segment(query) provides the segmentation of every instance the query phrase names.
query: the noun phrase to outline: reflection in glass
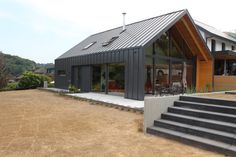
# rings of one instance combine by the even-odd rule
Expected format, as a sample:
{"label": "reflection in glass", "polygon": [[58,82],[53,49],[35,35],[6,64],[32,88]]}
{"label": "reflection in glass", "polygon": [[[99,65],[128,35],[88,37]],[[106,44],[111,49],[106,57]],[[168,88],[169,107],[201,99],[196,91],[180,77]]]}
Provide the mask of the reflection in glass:
{"label": "reflection in glass", "polygon": [[171,67],[172,68],[171,71],[171,77],[172,81],[171,79],[171,84],[176,84],[176,83],[181,85],[182,83],[183,70],[183,66],[182,62],[172,62]]}
{"label": "reflection in glass", "polygon": [[91,68],[93,69],[92,72],[92,91],[95,92],[105,92],[105,65],[95,65]]}
{"label": "reflection in glass", "polygon": [[108,92],[114,92],[123,93],[125,88],[125,79],[124,81],[125,77],[125,69],[123,64],[110,64],[109,67],[109,71]]}
{"label": "reflection in glass", "polygon": [[167,60],[157,58],[155,66],[155,71],[156,77],[155,84],[157,85],[161,85],[163,88],[163,86],[166,87],[169,85],[169,61]]}

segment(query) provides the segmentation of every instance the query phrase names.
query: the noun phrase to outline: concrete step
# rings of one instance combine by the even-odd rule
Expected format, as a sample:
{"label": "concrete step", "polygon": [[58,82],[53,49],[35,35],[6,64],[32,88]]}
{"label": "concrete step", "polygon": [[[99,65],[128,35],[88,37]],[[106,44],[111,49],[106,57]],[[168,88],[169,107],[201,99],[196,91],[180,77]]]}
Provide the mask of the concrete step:
{"label": "concrete step", "polygon": [[154,126],[155,126],[172,130],[180,132],[197,136],[202,137],[203,137],[217,141],[223,142],[229,144],[234,145],[236,144],[236,140],[235,136],[236,134],[229,133],[221,131],[219,131],[202,127],[185,124],[172,121],[161,119],[154,124]]}
{"label": "concrete step", "polygon": [[169,113],[172,113],[184,115],[195,117],[208,119],[220,121],[232,123],[236,124],[236,115],[221,113],[206,111],[194,109],[180,107],[172,106],[174,107],[169,107],[168,110]]}
{"label": "concrete step", "polygon": [[180,96],[180,100],[183,101],[197,102],[200,103],[213,104],[217,105],[226,106],[236,107],[236,101],[230,100],[226,100],[218,99],[203,97],[187,96]]}
{"label": "concrete step", "polygon": [[188,134],[177,131],[167,129],[159,127],[154,126],[152,127],[147,128],[147,133],[149,133],[155,135],[161,136],[173,139],[189,144],[195,145],[208,150],[212,150],[218,152],[229,155],[236,156],[236,146],[213,140]]}
{"label": "concrete step", "polygon": [[[213,129],[230,133],[232,133],[236,134],[236,124],[232,123],[225,122],[214,120],[212,120],[204,118],[200,118],[196,117],[188,116],[172,113],[165,113],[161,115],[161,118],[164,120],[168,120],[191,125]],[[159,121],[155,120],[154,123],[154,125]]]}
{"label": "concrete step", "polygon": [[216,112],[223,113],[232,114],[236,115],[236,107],[226,106],[217,105],[202,103],[195,102],[183,101],[175,101],[174,104],[174,106],[189,108],[197,109],[200,110]]}

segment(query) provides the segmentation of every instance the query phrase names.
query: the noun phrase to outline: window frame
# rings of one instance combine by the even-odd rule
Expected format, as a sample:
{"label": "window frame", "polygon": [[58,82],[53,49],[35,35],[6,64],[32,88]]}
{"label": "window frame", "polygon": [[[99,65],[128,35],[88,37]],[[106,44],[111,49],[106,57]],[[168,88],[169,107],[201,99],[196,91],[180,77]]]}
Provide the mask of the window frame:
{"label": "window frame", "polygon": [[225,51],[225,46],[226,46],[224,42],[222,42],[222,51]]}
{"label": "window frame", "polygon": [[211,51],[214,52],[216,51],[216,40],[212,39],[211,40]]}
{"label": "window frame", "polygon": [[66,76],[66,70],[57,70],[57,75],[60,76]]}

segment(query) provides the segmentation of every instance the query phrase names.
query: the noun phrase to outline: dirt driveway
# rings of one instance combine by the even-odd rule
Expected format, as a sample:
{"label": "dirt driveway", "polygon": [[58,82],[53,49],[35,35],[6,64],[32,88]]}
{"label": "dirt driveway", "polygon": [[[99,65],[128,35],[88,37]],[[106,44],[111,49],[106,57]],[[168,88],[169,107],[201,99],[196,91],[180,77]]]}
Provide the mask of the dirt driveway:
{"label": "dirt driveway", "polygon": [[43,156],[54,157],[71,157],[75,156],[82,157],[154,157],[212,157],[223,156],[218,154],[206,151],[163,138],[148,135],[138,132],[136,121],[142,119],[143,114],[134,113],[97,105],[91,105],[87,102],[83,102],[69,98],[63,97],[53,93],[36,90],[29,90],[25,91],[0,92],[0,157],[39,157]]}

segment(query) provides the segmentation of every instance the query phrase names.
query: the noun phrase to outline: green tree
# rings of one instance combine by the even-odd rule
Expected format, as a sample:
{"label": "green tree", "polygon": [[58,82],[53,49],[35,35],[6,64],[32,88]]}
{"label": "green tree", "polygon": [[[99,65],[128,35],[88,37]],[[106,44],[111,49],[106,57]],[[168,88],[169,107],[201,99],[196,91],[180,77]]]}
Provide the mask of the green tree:
{"label": "green tree", "polygon": [[18,76],[22,75],[25,71],[33,71],[36,67],[36,63],[33,61],[26,59],[16,56],[13,56],[8,54],[4,54],[5,59],[6,63],[6,68],[9,74],[13,75],[14,76]]}

